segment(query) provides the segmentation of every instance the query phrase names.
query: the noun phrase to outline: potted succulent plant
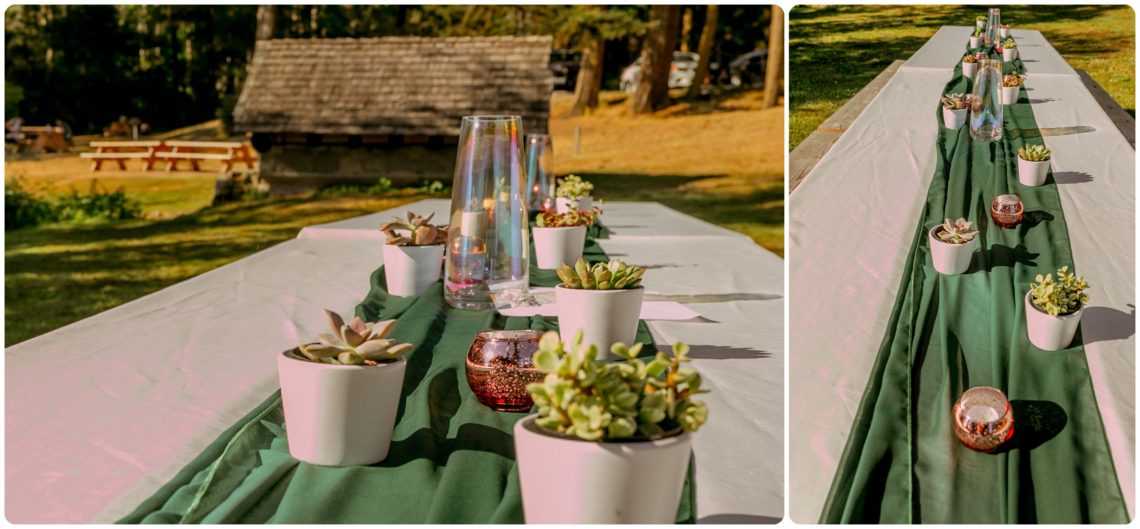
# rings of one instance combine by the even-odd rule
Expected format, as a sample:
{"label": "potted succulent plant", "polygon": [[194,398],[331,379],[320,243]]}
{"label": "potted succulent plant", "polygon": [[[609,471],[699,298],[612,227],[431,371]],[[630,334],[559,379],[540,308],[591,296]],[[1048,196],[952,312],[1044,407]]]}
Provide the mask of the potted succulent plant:
{"label": "potted succulent plant", "polygon": [[593,210],[593,205],[592,196],[593,184],[575,175],[569,175],[562,179],[556,188],[556,207],[558,213],[565,213],[572,210]]}
{"label": "potted succulent plant", "polygon": [[1002,47],[1003,61],[1008,62],[1015,60],[1017,57],[1017,45],[1013,38],[1009,38],[1004,41]]}
{"label": "potted succulent plant", "polygon": [[973,254],[980,244],[977,238],[978,231],[971,229],[972,223],[963,218],[953,221],[946,219],[944,223],[931,228],[928,233],[929,243],[933,265],[937,272],[944,275],[956,275],[964,273],[969,267]]}
{"label": "potted succulent plant", "polygon": [[699,372],[683,364],[689,362],[687,344],[674,343],[672,358],[661,352],[648,361],[637,358],[642,345],[613,344],[611,352],[623,362],[597,362],[597,348],[582,345],[580,332],[565,346],[555,332],[544,334],[533,363],[547,375],[544,380],[526,386],[539,411],[515,423],[514,436],[525,519],[526,523],[619,524],[633,523],[674,524],[689,464],[692,434],[708,420],[707,406],[692,397],[703,392]]}
{"label": "potted succulent plant", "polygon": [[335,312],[324,310],[331,333],[319,333],[319,343],[304,344],[278,355],[277,364],[290,454],[296,459],[313,464],[331,466],[369,465],[383,460],[388,452],[403,383],[406,362],[402,357],[414,347],[388,338],[394,327],[395,320],[366,323],[357,316],[348,324]]}
{"label": "potted succulent plant", "polygon": [[1010,37],[1011,29],[1011,24],[999,24],[1000,37],[1004,39]]}
{"label": "potted succulent plant", "polygon": [[391,222],[381,225],[380,230],[388,237],[383,248],[384,268],[388,293],[397,296],[412,296],[422,294],[434,283],[440,279],[445,243],[447,239],[447,228],[435,226],[430,223],[434,213],[425,218],[408,211],[405,219],[396,218]]}
{"label": "potted succulent plant", "polygon": [[590,265],[580,257],[572,267],[563,264],[556,272],[562,283],[555,288],[560,333],[564,342],[568,342],[580,331],[584,333],[584,343],[598,348],[603,359],[611,345],[619,342],[634,343],[645,289],[640,285],[645,269],[616,260]]}
{"label": "potted succulent plant", "polygon": [[1045,181],[1051,157],[1051,150],[1043,144],[1027,144],[1018,149],[1018,177],[1021,184],[1027,186],[1041,186]]}
{"label": "potted succulent plant", "polygon": [[1025,297],[1027,331],[1031,343],[1042,350],[1055,351],[1069,347],[1075,334],[1082,312],[1088,301],[1088,296],[1084,291],[1089,287],[1084,278],[1068,273],[1068,266],[1057,269],[1057,281],[1053,280],[1052,274],[1042,275],[1038,274]]}
{"label": "potted succulent plant", "polygon": [[944,94],[941,100],[943,107],[943,119],[945,127],[951,129],[960,129],[967,121],[968,112],[972,97],[970,94],[955,93]]}
{"label": "potted succulent plant", "polygon": [[968,54],[963,57],[962,64],[962,72],[964,77],[973,79],[972,78],[976,75],[978,66],[978,59],[976,55]]}
{"label": "potted succulent plant", "polygon": [[977,49],[979,46],[979,42],[982,36],[983,32],[982,27],[976,27],[973,33],[969,39],[969,49]]}
{"label": "potted succulent plant", "polygon": [[540,212],[532,229],[537,267],[546,270],[556,269],[561,266],[575,263],[582,256],[586,235],[587,227],[593,223],[595,215],[593,211],[570,210],[566,213],[557,213],[553,211]]}
{"label": "potted succulent plant", "polygon": [[976,18],[976,29],[984,30],[987,23],[987,15],[978,15]]}
{"label": "potted succulent plant", "polygon": [[1024,76],[1016,74],[1008,74],[1003,76],[1002,80],[1001,97],[1003,105],[1011,105],[1016,104],[1021,87],[1024,82]]}

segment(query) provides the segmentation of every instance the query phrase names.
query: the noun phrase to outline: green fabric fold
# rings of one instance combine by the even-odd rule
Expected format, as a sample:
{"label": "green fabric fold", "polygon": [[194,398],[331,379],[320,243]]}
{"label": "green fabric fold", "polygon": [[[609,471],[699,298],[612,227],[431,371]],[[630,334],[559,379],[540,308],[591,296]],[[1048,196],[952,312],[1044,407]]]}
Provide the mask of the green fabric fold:
{"label": "green fabric fold", "polygon": [[[1073,265],[1068,232],[1055,181],[1051,175],[1042,187],[1021,186],[1017,177],[1017,148],[1028,143],[1043,143],[1024,88],[1016,104],[1005,106],[1004,138],[999,142],[972,142],[968,125],[956,131],[942,127],[941,106],[936,111],[939,129],[936,169],[908,256],[892,314],[820,519],[824,523],[1125,523],[1128,518],[1092,386],[1079,332],[1069,349],[1053,352],[1038,350],[1027,339],[1023,298],[1035,276]],[[994,454],[974,453],[960,444],[952,431],[951,409],[963,391],[978,384],[1001,388],[1011,401],[1015,422],[1013,438]],[[931,264],[927,231],[945,219],[963,217],[976,223],[982,245],[965,275],[940,277]],[[1004,229],[991,222],[989,208],[994,196],[1013,193],[1022,197],[1025,218],[1016,228]],[[972,80],[962,77],[960,62],[944,92],[970,92]],[[1007,73],[1023,71],[1020,59],[1005,65]]]}
{"label": "green fabric fold", "polygon": [[[504,317],[491,310],[476,311],[450,308],[443,299],[441,282],[422,296],[404,298],[387,295],[382,266],[370,277],[371,289],[355,313],[368,320],[398,319],[393,338],[418,345],[409,357],[391,449],[387,459],[373,466],[322,467],[299,462],[289,455],[279,391],[223,434],[177,476],[120,522],[127,523],[520,523],[524,521],[511,431],[515,422],[528,414],[495,412],[480,404],[465,379],[465,355],[477,332],[490,329],[557,330],[556,320],[542,317]],[[689,523],[696,521],[691,467],[677,515],[678,522]],[[657,350],[647,326],[641,321],[637,337],[649,355]],[[593,255],[604,258],[599,246]]]}

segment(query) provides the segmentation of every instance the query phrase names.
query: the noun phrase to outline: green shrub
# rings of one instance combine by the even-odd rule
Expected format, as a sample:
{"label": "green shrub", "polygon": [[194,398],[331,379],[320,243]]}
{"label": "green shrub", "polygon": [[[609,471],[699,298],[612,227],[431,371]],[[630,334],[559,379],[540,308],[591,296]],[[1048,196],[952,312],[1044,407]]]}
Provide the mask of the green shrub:
{"label": "green shrub", "polygon": [[52,198],[40,198],[30,191],[23,182],[17,179],[11,179],[6,182],[5,193],[5,204],[6,230],[53,222],[75,223],[106,220],[122,220],[142,217],[142,208],[139,202],[129,197],[122,188],[110,191],[101,188],[97,181],[93,181],[90,191],[84,194],[73,188],[67,194]]}
{"label": "green shrub", "polygon": [[55,220],[55,208],[51,203],[38,197],[26,188],[23,182],[18,179],[10,179],[6,182],[5,191],[5,231],[12,230],[27,226],[33,226],[43,222],[51,222]]}

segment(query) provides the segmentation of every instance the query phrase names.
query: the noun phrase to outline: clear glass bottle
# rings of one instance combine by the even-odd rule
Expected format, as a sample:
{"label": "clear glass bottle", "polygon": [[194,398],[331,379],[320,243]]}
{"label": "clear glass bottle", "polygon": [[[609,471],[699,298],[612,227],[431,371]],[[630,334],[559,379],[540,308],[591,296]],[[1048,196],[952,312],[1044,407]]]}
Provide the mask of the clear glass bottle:
{"label": "clear glass bottle", "polygon": [[979,62],[978,71],[975,77],[972,95],[969,125],[971,138],[978,141],[997,141],[1002,139],[1003,133],[1003,107],[1001,101],[1002,63],[1001,59],[984,59]]}
{"label": "clear glass bottle", "polygon": [[991,49],[995,47],[1000,40],[1000,9],[991,7],[988,11],[987,22],[985,33],[985,45],[987,49]]}
{"label": "clear glass bottle", "polygon": [[552,138],[547,134],[526,134],[526,141],[527,150],[526,155],[527,192],[528,196],[527,204],[530,211],[540,211],[554,207],[555,175],[553,169],[553,157]]}
{"label": "clear glass bottle", "polygon": [[444,295],[447,303],[456,308],[479,309],[513,306],[509,300],[526,298],[529,279],[529,249],[526,178],[523,162],[522,133],[522,119],[518,116],[469,116],[462,119],[453,185],[453,191],[445,263]]}

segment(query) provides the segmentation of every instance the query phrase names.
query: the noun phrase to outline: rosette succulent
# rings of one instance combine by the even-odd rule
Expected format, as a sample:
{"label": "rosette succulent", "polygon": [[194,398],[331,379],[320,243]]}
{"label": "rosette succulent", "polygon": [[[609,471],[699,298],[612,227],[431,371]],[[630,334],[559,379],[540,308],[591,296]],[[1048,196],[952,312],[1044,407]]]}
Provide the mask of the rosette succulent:
{"label": "rosette succulent", "polygon": [[935,234],[940,241],[952,244],[964,244],[974,239],[978,233],[977,230],[971,230],[972,223],[963,218],[960,218],[954,221],[948,219],[941,225],[941,229],[936,231]]}
{"label": "rosette succulent", "polygon": [[574,200],[591,195],[593,188],[593,184],[580,178],[576,175],[568,175],[562,179],[555,191],[556,197]]}
{"label": "rosette succulent", "polygon": [[1063,266],[1057,270],[1057,281],[1053,279],[1052,274],[1042,275],[1038,274],[1035,278],[1036,283],[1030,285],[1032,303],[1038,308],[1052,316],[1066,315],[1075,311],[1088,302],[1088,295],[1084,292],[1089,286],[1085,279],[1074,274],[1068,273],[1068,266]]}
{"label": "rosette succulent", "polygon": [[1004,40],[1002,44],[1004,49],[1013,49],[1017,47],[1016,43],[1013,38],[1008,38]]}
{"label": "rosette succulent", "polygon": [[597,362],[597,348],[593,345],[583,348],[581,330],[566,348],[556,331],[544,334],[533,358],[535,366],[546,375],[542,382],[528,384],[527,389],[538,407],[537,426],[588,441],[632,439],[654,439],[685,431],[696,431],[707,421],[708,413],[706,404],[691,397],[708,391],[701,390],[701,377],[696,370],[683,364],[690,362],[688,345],[678,342],[672,346],[672,358],[661,352],[648,361],[637,358],[643,346],[639,343],[629,346],[617,342],[610,350],[625,362]]}
{"label": "rosette succulent", "polygon": [[557,275],[563,282],[561,286],[572,289],[607,290],[634,289],[639,286],[645,269],[635,265],[629,265],[619,260],[612,260],[607,263],[596,263],[591,267],[584,258],[579,258],[573,267],[563,264],[556,271]]}
{"label": "rosette succulent", "polygon": [[596,213],[594,210],[580,210],[572,209],[564,213],[558,213],[554,210],[544,210],[537,216],[536,223],[537,227],[564,227],[587,226],[594,224]]}
{"label": "rosette succulent", "polygon": [[319,343],[304,344],[298,347],[304,357],[314,362],[341,365],[375,365],[396,360],[413,349],[412,344],[398,342],[388,338],[397,320],[388,320],[370,323],[364,322],[359,316],[355,317],[348,323],[337,313],[324,309],[331,333],[322,333],[318,335]]}
{"label": "rosette succulent", "polygon": [[970,102],[972,97],[970,94],[956,93],[949,93],[942,96],[941,101],[944,109],[950,110],[965,109],[970,107]]}
{"label": "rosette succulent", "polygon": [[1051,150],[1044,145],[1038,144],[1027,144],[1018,149],[1019,158],[1029,161],[1045,161],[1051,159]]}
{"label": "rosette succulent", "polygon": [[429,246],[446,243],[447,235],[447,228],[433,225],[430,222],[434,215],[433,213],[423,218],[408,210],[405,220],[395,217],[392,222],[382,224],[379,228],[387,237],[386,244],[401,246]]}
{"label": "rosette succulent", "polygon": [[976,63],[978,62],[978,58],[974,55],[968,54],[963,57],[963,62],[971,64]]}
{"label": "rosette succulent", "polygon": [[1016,74],[1008,74],[1003,76],[1002,81],[1002,87],[1015,87],[1022,86],[1024,82],[1024,76]]}

